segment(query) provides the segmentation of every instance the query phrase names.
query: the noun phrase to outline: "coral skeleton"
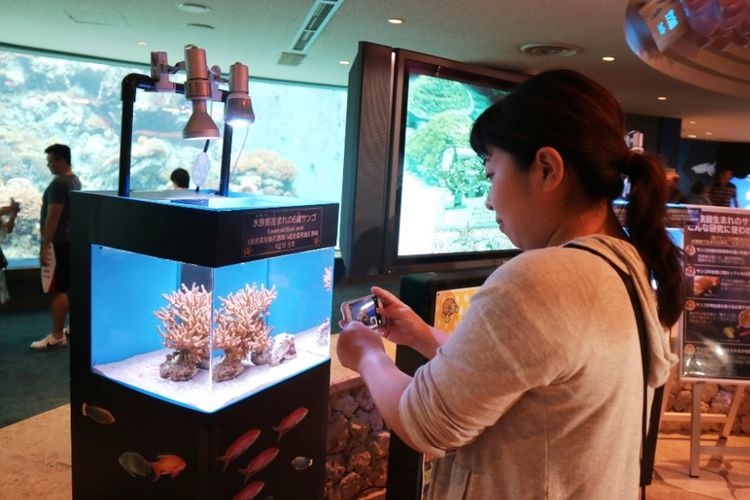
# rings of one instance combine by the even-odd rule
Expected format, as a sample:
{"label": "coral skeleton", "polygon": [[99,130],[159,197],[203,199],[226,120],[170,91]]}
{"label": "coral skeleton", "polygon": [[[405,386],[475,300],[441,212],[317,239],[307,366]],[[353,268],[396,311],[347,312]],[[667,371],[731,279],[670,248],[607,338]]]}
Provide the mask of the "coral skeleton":
{"label": "coral skeleton", "polygon": [[212,293],[206,290],[202,285],[198,287],[194,282],[189,289],[183,282],[180,289],[169,294],[165,293],[161,295],[169,304],[154,312],[155,316],[162,321],[162,326],[157,326],[159,332],[163,339],[164,346],[174,350],[160,366],[160,373],[162,377],[177,381],[188,380],[194,376],[198,369],[198,364],[204,359],[208,358],[211,323]]}
{"label": "coral skeleton", "polygon": [[262,351],[269,346],[272,327],[268,326],[265,319],[269,314],[268,309],[277,295],[275,287],[267,290],[263,284],[259,289],[254,282],[252,287],[246,284],[244,288],[234,294],[230,293],[226,298],[220,297],[221,307],[216,313],[216,321],[217,325],[214,336],[213,348],[224,350],[223,360],[214,367],[213,374],[213,379],[217,381],[229,380],[238,376],[244,369],[242,362],[249,354]]}
{"label": "coral skeleton", "polygon": [[324,287],[326,291],[331,291],[332,289],[333,283],[332,268],[330,267],[325,267],[323,277],[323,281]]}
{"label": "coral skeleton", "polygon": [[254,365],[258,365],[267,364],[272,366],[276,366],[287,360],[295,358],[297,354],[296,349],[294,336],[286,333],[282,333],[274,336],[270,339],[267,346],[262,350],[251,353],[251,360]]}

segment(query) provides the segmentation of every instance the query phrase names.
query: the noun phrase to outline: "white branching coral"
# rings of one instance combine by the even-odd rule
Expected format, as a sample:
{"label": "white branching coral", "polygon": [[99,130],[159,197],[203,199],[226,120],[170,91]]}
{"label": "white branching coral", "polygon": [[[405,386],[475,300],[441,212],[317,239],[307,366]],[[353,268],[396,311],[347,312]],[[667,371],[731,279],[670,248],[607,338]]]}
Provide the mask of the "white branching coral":
{"label": "white branching coral", "polygon": [[322,277],[323,281],[324,287],[326,291],[331,291],[333,284],[332,268],[330,266],[324,268],[323,279]]}
{"label": "white branching coral", "polygon": [[167,305],[154,312],[155,316],[162,321],[162,326],[157,326],[165,347],[175,350],[160,367],[161,377],[176,380],[188,380],[194,375],[200,362],[208,358],[211,323],[212,293],[206,290],[202,285],[198,287],[194,282],[189,289],[183,282],[180,289],[169,294],[163,293],[162,297],[167,301]]}
{"label": "white branching coral", "polygon": [[268,326],[265,319],[269,314],[268,309],[277,295],[275,287],[267,290],[263,284],[259,289],[254,282],[251,288],[247,283],[243,289],[235,293],[230,293],[226,298],[220,297],[221,307],[216,313],[216,321],[217,325],[214,335],[213,348],[224,350],[224,360],[214,368],[214,380],[226,380],[236,377],[243,369],[241,362],[251,353],[261,351],[268,346],[272,327]]}

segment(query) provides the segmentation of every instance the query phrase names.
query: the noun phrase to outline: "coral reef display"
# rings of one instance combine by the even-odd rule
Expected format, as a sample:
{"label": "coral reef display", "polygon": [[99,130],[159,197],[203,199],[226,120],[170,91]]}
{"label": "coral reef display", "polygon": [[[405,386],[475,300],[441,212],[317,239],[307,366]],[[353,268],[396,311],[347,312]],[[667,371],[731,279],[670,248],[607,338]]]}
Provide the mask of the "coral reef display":
{"label": "coral reef display", "polygon": [[[211,306],[212,294],[194,283],[189,290],[184,283],[176,292],[161,295],[168,303],[153,314],[162,321],[162,326],[157,327],[164,340],[162,345],[174,350],[160,366],[160,376],[175,381],[189,381],[197,372],[199,368],[208,369],[210,362],[210,351],[214,349],[223,351],[221,358],[212,368],[212,377],[217,383],[237,378],[245,369],[245,362],[249,360],[255,366],[264,365],[276,366],[296,357],[295,336],[284,333],[271,336],[273,328],[266,323],[270,307],[277,294],[275,286],[268,289],[263,284],[259,287],[254,283],[234,293],[230,293],[225,297],[218,297],[222,307],[215,311],[215,328],[211,337]],[[323,327],[327,335],[329,330],[327,320]]]}
{"label": "coral reef display", "polygon": [[[38,204],[51,176],[45,164],[44,147],[57,142],[71,146],[73,170],[81,180],[84,190],[116,190],[118,184],[121,108],[121,81],[126,74],[143,72],[143,68],[104,64],[0,50],[0,112],[9,126],[0,127],[0,204],[12,196],[23,204],[14,234],[3,242],[3,250],[9,259],[38,257],[39,208],[30,203],[31,198]],[[258,120],[250,130],[247,151],[237,146],[243,139],[236,133],[230,190],[289,196],[308,196],[335,201],[339,200],[346,103],[346,90],[255,81],[252,97],[258,107],[275,109],[274,120]],[[176,167],[190,168],[203,145],[182,140],[181,130],[191,114],[190,104],[182,94],[140,92],[134,104],[131,186],[134,191],[167,189],[170,173]],[[218,187],[222,147],[213,140],[207,152],[211,165],[205,187]],[[211,115],[220,123],[223,106],[215,105]],[[18,190],[29,190],[28,203]],[[304,106],[308,113],[297,113]]]}
{"label": "coral reef display", "polygon": [[275,151],[259,149],[251,152],[242,154],[236,163],[230,177],[230,187],[235,191],[276,195],[295,196],[294,183],[297,176],[297,169],[292,162],[279,156]]}
{"label": "coral reef display", "polygon": [[38,256],[39,248],[41,244],[39,222],[39,216],[42,200],[42,192],[36,188],[29,179],[13,178],[4,183],[0,177],[0,205],[8,205],[12,197],[20,204],[21,209],[17,217],[13,233],[1,238],[0,243],[6,258],[10,259],[31,257]]}
{"label": "coral reef display", "polygon": [[263,284],[259,289],[254,282],[252,287],[246,284],[245,288],[235,293],[229,293],[226,298],[218,297],[222,305],[216,314],[216,327],[213,344],[213,349],[222,349],[224,353],[222,360],[213,368],[213,380],[218,381],[228,380],[238,376],[245,369],[241,362],[250,354],[260,352],[267,348],[272,342],[268,340],[273,327],[268,326],[265,321],[270,305],[277,295],[275,287],[267,290]]}
{"label": "coral reef display", "polygon": [[194,282],[189,289],[183,282],[180,289],[170,294],[161,294],[168,303],[153,314],[162,321],[162,326],[157,327],[163,339],[164,346],[174,350],[160,366],[160,375],[164,378],[168,378],[174,381],[183,381],[191,379],[197,371],[200,363],[209,357],[209,349],[211,322],[212,294],[202,286],[198,287]]}

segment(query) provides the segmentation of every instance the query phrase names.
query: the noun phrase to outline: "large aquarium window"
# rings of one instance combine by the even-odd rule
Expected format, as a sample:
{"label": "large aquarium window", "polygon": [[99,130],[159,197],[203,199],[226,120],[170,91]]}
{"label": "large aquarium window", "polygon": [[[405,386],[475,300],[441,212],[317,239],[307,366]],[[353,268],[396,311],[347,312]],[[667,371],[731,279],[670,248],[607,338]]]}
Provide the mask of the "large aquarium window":
{"label": "large aquarium window", "polygon": [[[0,206],[8,205],[11,197],[22,204],[13,234],[0,233],[0,245],[12,266],[36,265],[40,242],[39,217],[43,192],[51,179],[44,150],[49,144],[62,143],[71,146],[73,170],[80,177],[84,190],[117,190],[121,116],[120,86],[123,77],[130,73],[148,74],[148,66],[129,66],[10,51],[0,48],[0,110],[5,126],[0,129]],[[231,161],[230,191],[280,195],[340,203],[346,106],[346,88],[251,79],[248,86],[257,120],[249,128],[234,130]],[[158,190],[170,187],[169,177],[172,170],[181,166],[189,171],[205,143],[182,140],[181,132],[190,115],[191,105],[182,95],[139,91],[135,102],[131,170],[131,188],[135,190]],[[209,144],[210,172],[204,188],[218,188],[221,156],[221,138]],[[208,106],[214,119],[223,131],[223,104],[218,102]]]}

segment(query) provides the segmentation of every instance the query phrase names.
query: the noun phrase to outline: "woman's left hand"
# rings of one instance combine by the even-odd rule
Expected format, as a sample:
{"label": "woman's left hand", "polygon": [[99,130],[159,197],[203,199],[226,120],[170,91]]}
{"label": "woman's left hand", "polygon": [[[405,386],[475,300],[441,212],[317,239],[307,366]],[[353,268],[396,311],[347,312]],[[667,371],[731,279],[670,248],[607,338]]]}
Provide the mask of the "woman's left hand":
{"label": "woman's left hand", "polygon": [[385,352],[381,336],[376,332],[356,321],[351,321],[345,324],[341,324],[342,329],[337,341],[337,355],[342,365],[347,368],[359,372],[359,367],[361,360],[369,354],[381,352]]}

